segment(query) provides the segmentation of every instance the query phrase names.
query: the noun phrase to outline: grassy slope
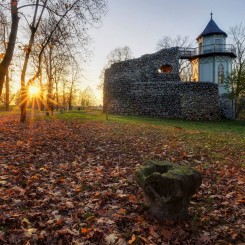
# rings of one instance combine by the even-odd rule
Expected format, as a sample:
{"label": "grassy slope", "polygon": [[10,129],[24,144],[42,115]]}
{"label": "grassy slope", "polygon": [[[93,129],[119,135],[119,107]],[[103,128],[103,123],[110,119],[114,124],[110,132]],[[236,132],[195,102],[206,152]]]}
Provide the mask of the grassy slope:
{"label": "grassy slope", "polygon": [[184,141],[183,151],[199,152],[201,149],[206,151],[209,155],[210,161],[221,161],[225,164],[227,161],[224,156],[225,155],[229,156],[236,149],[242,153],[238,158],[238,163],[244,165],[245,157],[245,121],[233,121],[229,120],[215,121],[191,121],[175,119],[168,119],[147,117],[116,115],[110,115],[108,121],[105,120],[105,116],[103,113],[96,111],[80,111],[82,112],[75,111],[67,112],[61,114],[57,113],[56,117],[60,119],[76,119],[98,121],[110,123],[119,123],[137,125],[146,128],[156,127],[160,132],[167,132],[174,137],[178,138],[178,141]]}
{"label": "grassy slope", "polygon": [[[133,116],[109,115],[109,121],[115,122],[115,121],[119,122],[130,123],[147,123],[151,125],[154,125],[166,127],[180,127],[184,129],[193,130],[199,130],[219,132],[233,132],[245,135],[245,121],[233,121],[229,120],[215,121],[214,122],[210,121],[204,121],[206,122],[198,121],[191,121],[175,119],[167,119],[159,118],[145,117]],[[56,114],[57,118],[64,119],[81,119],[96,120],[100,120],[104,121],[106,116],[102,113],[97,111],[84,112],[86,111],[70,111],[72,112],[67,112],[59,114],[60,113]]]}

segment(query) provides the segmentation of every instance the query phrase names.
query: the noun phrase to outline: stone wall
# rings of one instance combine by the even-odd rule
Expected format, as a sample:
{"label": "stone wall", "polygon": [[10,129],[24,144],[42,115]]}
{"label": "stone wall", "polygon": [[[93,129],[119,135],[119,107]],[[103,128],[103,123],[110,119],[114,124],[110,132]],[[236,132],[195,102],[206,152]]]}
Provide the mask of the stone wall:
{"label": "stone wall", "polygon": [[225,94],[221,95],[220,94],[219,101],[220,105],[221,113],[224,118],[231,119],[235,119],[235,105],[233,100],[229,99],[227,95]]}
{"label": "stone wall", "polygon": [[[173,48],[169,49],[164,49],[151,55],[145,55],[139,58],[113,64],[105,73],[104,88],[104,109],[111,113],[123,114],[155,116],[169,118],[181,118],[195,120],[215,120],[220,118],[218,90],[217,85],[211,83],[185,82],[181,82],[179,77],[178,68],[179,55],[178,48]],[[172,71],[162,72],[165,66],[171,67]]]}

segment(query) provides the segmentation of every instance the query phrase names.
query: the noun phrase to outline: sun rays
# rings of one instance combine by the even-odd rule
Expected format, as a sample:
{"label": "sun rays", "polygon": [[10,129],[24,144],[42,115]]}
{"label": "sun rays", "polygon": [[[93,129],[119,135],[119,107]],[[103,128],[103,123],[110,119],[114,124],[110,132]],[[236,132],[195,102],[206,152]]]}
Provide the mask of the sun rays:
{"label": "sun rays", "polygon": [[31,96],[31,98],[39,96],[41,91],[40,87],[36,85],[30,85],[28,89],[28,94],[30,98]]}
{"label": "sun rays", "polygon": [[47,97],[45,97],[41,87],[39,85],[35,84],[30,84],[20,95],[20,104],[18,105],[23,106],[21,105],[26,104],[26,108],[32,109],[33,112],[36,109],[40,111],[51,111],[52,109],[49,104],[50,104],[56,105],[57,103],[54,99],[50,99],[48,104],[46,98]]}

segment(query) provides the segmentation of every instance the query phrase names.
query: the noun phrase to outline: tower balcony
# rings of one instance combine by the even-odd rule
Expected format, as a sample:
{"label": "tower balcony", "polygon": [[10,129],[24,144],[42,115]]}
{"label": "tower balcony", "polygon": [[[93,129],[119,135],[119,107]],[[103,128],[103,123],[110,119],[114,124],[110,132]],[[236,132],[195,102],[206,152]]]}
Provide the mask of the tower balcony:
{"label": "tower balcony", "polygon": [[179,48],[180,58],[181,59],[190,59],[190,60],[195,58],[208,56],[217,55],[225,55],[233,57],[231,58],[236,58],[236,48],[231,44],[212,44],[210,45],[202,46],[195,48]]}

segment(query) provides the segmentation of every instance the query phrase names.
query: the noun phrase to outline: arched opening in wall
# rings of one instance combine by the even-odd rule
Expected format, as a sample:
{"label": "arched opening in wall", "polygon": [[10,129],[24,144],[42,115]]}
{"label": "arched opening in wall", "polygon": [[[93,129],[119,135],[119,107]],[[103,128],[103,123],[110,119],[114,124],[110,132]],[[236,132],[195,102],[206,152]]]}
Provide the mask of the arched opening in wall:
{"label": "arched opening in wall", "polygon": [[172,66],[168,64],[166,65],[161,66],[158,70],[159,73],[171,73],[173,68],[172,67]]}

